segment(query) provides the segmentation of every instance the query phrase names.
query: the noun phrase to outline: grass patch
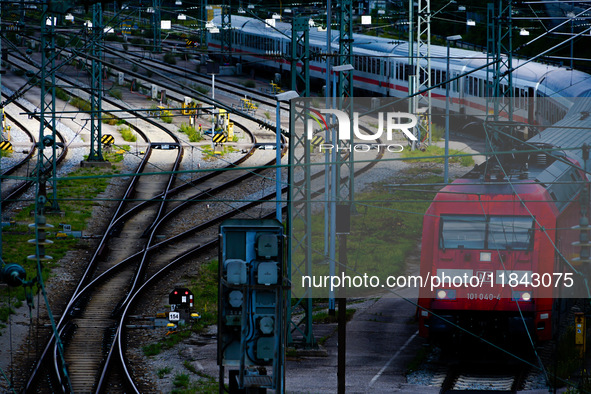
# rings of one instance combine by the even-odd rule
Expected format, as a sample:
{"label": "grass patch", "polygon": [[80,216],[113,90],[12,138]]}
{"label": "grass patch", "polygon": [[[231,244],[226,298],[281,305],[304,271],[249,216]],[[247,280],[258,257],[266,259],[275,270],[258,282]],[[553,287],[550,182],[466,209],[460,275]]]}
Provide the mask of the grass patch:
{"label": "grass patch", "polygon": [[210,90],[210,88],[199,85],[195,85],[197,86],[194,86],[194,89],[198,91],[199,93],[204,94],[208,94]]}
{"label": "grass patch", "polygon": [[70,100],[71,96],[64,90],[62,88],[56,87],[55,92],[56,90],[56,97],[61,100],[67,102]]}
{"label": "grass patch", "polygon": [[195,382],[191,381],[187,374],[177,374],[173,380],[173,384],[175,387],[170,393],[177,394],[206,394],[213,393],[218,391],[218,384],[215,378],[203,373],[199,373],[200,379]]}
{"label": "grass patch", "polygon": [[[84,248],[77,238],[70,237],[56,240],[55,235],[60,228],[60,223],[70,224],[74,231],[85,230],[92,213],[94,206],[98,204],[96,200],[97,195],[105,190],[109,182],[109,178],[96,176],[103,175],[108,175],[114,172],[112,168],[81,168],[60,179],[57,184],[57,200],[60,210],[64,212],[64,216],[54,215],[47,215],[46,219],[49,224],[53,225],[55,230],[47,233],[47,238],[55,242],[47,247],[47,254],[53,256],[54,259],[43,264],[41,274],[45,281],[50,275],[52,268],[57,266],[58,262],[69,251],[76,249]],[[35,245],[27,242],[30,239],[35,238],[34,230],[30,229],[27,225],[34,222],[34,216],[30,213],[34,212],[34,204],[24,208],[13,217],[17,225],[3,231],[3,260],[21,264],[26,271],[28,280],[37,276],[37,263],[27,259],[27,255],[35,255]],[[19,301],[25,301],[24,287],[19,287],[10,290],[10,294]],[[8,294],[5,287],[0,290],[0,295]],[[1,307],[6,312],[0,312],[0,321],[7,311]],[[48,192],[48,197],[52,198],[53,194]],[[82,179],[69,179],[74,177]],[[14,303],[15,308],[19,303]]]}
{"label": "grass patch", "polygon": [[[406,149],[402,152],[402,156],[411,159],[407,162],[415,163],[417,162],[444,163],[444,157],[445,149],[434,145],[430,145],[424,152],[417,149],[413,151]],[[451,149],[449,151],[450,156],[449,161],[451,163],[458,163],[464,166],[469,167],[474,165],[474,159],[470,156],[452,157],[455,155],[460,155],[465,153],[457,150]]]}
{"label": "grass patch", "polygon": [[102,117],[102,122],[105,124],[113,125],[117,125],[119,121],[119,119],[113,115],[105,112]]}
{"label": "grass patch", "polygon": [[123,126],[123,125],[118,128],[119,133],[120,132],[123,139],[128,142],[136,142],[137,140],[137,136],[129,126]]}
{"label": "grass patch", "polygon": [[200,267],[196,275],[192,280],[189,286],[194,295],[194,311],[201,313],[201,318],[192,325],[196,331],[204,328],[209,325],[217,323],[218,284],[218,260],[213,260]]}
{"label": "grass patch", "polygon": [[160,343],[153,343],[142,347],[143,354],[148,357],[152,356],[157,355],[161,352],[162,348]]}
{"label": "grass patch", "polygon": [[[351,216],[350,232],[347,240],[349,276],[366,273],[368,277],[377,276],[383,284],[389,275],[400,275],[405,271],[407,258],[417,255],[417,246],[421,241],[423,217],[435,194],[428,191],[438,191],[438,187],[420,186],[426,191],[418,194],[412,191],[406,191],[388,186],[393,183],[442,183],[441,175],[424,174],[420,176],[411,176],[399,171],[393,179],[373,184],[365,192],[355,194],[355,212]],[[311,218],[312,232],[311,236],[312,262],[314,268],[313,276],[318,277],[329,274],[329,266],[324,255],[324,213],[320,205]],[[294,236],[299,238],[304,231],[303,221],[294,221],[293,226]],[[355,296],[375,294],[376,289],[362,287],[355,290]],[[302,275],[295,272],[292,276],[292,283],[297,284],[294,289],[301,289]],[[326,293],[325,289],[314,287],[312,297],[325,298]],[[293,261],[303,261],[303,249],[297,249]]]}
{"label": "grass patch", "polygon": [[267,111],[265,111],[264,114],[265,118],[269,120],[271,117],[270,113]]}
{"label": "grass patch", "polygon": [[170,367],[166,367],[162,368],[157,371],[157,376],[160,378],[158,379],[162,379],[172,371],[172,368]]}
{"label": "grass patch", "polygon": [[171,111],[167,110],[164,110],[160,111],[160,118],[163,122],[171,124],[173,120],[173,115]]}
{"label": "grass patch", "polygon": [[10,307],[6,306],[2,306],[4,307],[0,307],[0,321],[4,322],[8,322],[9,316],[15,313],[14,309]]}
{"label": "grass patch", "polygon": [[174,376],[173,384],[175,387],[184,388],[188,388],[188,387],[190,383],[190,379],[188,374],[178,374]]}
{"label": "grass patch", "polygon": [[116,98],[120,100],[122,99],[122,93],[120,89],[116,88],[113,88],[109,90],[109,95],[112,97]]}
{"label": "grass patch", "polygon": [[255,82],[251,80],[247,80],[243,82],[242,81],[242,85],[247,88],[255,88],[256,86]]}
{"label": "grass patch", "polygon": [[[123,160],[124,154],[129,152],[132,148],[128,145],[124,145],[119,147],[121,149],[114,149],[113,148],[111,152],[103,152],[103,155],[105,159],[106,160],[113,163],[121,162]],[[125,151],[125,153],[120,153],[121,150]]]}
{"label": "grass patch", "polygon": [[190,143],[191,142],[197,142],[202,141],[203,137],[199,131],[193,126],[191,126],[185,123],[184,123],[179,127],[179,131],[188,135]]}
{"label": "grass patch", "polygon": [[434,142],[440,141],[444,139],[445,129],[445,128],[438,125],[434,123],[432,123],[431,128],[431,140]]}
{"label": "grass patch", "polygon": [[91,103],[78,97],[73,97],[70,102],[70,104],[83,111],[90,112],[91,110]]}

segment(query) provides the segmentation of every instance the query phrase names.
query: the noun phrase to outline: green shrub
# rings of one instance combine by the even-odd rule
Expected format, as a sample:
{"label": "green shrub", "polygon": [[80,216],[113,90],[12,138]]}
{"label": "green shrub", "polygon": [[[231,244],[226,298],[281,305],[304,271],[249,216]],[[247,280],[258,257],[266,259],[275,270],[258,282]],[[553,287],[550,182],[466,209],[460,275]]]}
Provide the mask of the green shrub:
{"label": "green shrub", "polygon": [[251,80],[247,80],[243,82],[242,85],[247,88],[255,88],[256,86],[255,82]]}
{"label": "green shrub", "polygon": [[167,110],[164,110],[160,111],[160,118],[163,122],[168,123],[172,123],[173,117],[173,115],[171,111]]}
{"label": "green shrub", "polygon": [[68,102],[69,101],[71,96],[64,90],[62,88],[56,87],[56,97],[61,100],[64,101]]}
{"label": "green shrub", "polygon": [[166,367],[159,369],[157,372],[157,376],[161,379],[162,379],[172,371],[172,368],[170,367]]}
{"label": "green shrub", "polygon": [[109,95],[120,100],[122,99],[122,94],[121,90],[116,88],[113,88],[109,90]]}
{"label": "green shrub", "polygon": [[183,133],[187,134],[190,142],[198,142],[202,140],[203,138],[201,134],[196,128],[185,123],[183,123],[179,128],[179,130]]}
{"label": "green shrub", "polygon": [[112,114],[104,112],[102,116],[102,122],[106,124],[112,125],[116,125],[118,123],[119,119],[112,115]]}
{"label": "green shrub", "polygon": [[133,142],[137,141],[137,137],[135,133],[133,132],[129,126],[120,126],[118,130],[121,134],[123,139],[128,142]]}
{"label": "green shrub", "polygon": [[91,103],[78,97],[75,97],[71,99],[70,104],[83,111],[90,112],[91,110]]}
{"label": "green shrub", "polygon": [[161,345],[158,343],[153,343],[142,347],[142,350],[145,356],[151,356],[158,355],[161,351]]}
{"label": "green shrub", "polygon": [[195,89],[200,93],[204,94],[208,94],[210,90],[208,87],[200,86],[196,86]]}
{"label": "green shrub", "polygon": [[181,387],[188,388],[188,387],[190,383],[190,379],[188,374],[177,374],[174,379],[172,384],[176,387]]}

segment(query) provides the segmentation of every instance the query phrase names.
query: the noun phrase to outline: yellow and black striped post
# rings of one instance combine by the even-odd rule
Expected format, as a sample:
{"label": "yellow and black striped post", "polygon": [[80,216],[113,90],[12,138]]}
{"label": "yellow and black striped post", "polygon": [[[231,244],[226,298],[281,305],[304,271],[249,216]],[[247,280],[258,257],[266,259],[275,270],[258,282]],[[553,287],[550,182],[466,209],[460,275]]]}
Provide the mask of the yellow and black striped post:
{"label": "yellow and black striped post", "polygon": [[215,134],[212,139],[215,144],[222,144],[228,141],[227,135],[223,134]]}
{"label": "yellow and black striped post", "polygon": [[8,141],[1,141],[0,144],[0,150],[5,151],[13,152],[13,147],[11,143]]}
{"label": "yellow and black striped post", "polygon": [[106,135],[102,135],[101,139],[101,143],[107,145],[113,144],[115,140],[113,136],[109,134],[104,134]]}

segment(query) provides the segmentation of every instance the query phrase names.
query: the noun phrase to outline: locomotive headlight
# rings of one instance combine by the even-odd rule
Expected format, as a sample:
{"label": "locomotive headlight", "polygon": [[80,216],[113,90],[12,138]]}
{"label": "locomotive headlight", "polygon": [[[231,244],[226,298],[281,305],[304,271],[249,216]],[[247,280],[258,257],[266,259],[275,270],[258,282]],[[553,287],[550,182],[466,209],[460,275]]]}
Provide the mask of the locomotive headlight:
{"label": "locomotive headlight", "polygon": [[524,301],[530,301],[531,299],[531,294],[528,292],[523,292],[521,295],[521,299]]}
{"label": "locomotive headlight", "polygon": [[436,298],[440,300],[455,300],[456,298],[456,290],[450,289],[441,289],[436,291]]}
{"label": "locomotive headlight", "polygon": [[532,296],[531,292],[527,291],[513,291],[512,294],[512,300],[515,301],[519,301],[528,302],[532,301]]}

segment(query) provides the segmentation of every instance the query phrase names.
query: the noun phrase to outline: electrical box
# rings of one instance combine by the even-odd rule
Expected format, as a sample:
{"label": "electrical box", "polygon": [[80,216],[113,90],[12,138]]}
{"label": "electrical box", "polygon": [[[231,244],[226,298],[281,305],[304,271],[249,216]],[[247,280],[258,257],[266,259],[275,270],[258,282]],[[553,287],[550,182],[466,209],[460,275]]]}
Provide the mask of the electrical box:
{"label": "electrical box", "polygon": [[258,264],[257,277],[257,283],[265,285],[273,285],[277,284],[278,278],[278,268],[276,262],[262,262]]}
{"label": "electrical box", "polygon": [[247,271],[246,262],[242,260],[238,259],[229,259],[224,262],[226,273],[226,279],[229,284],[239,285],[247,283]]}
{"label": "electrical box", "polygon": [[278,256],[277,255],[278,250],[277,245],[277,237],[272,234],[261,234],[257,240],[257,255],[260,257],[269,258]]}
{"label": "electrical box", "polygon": [[283,225],[275,219],[226,220],[220,227],[220,253],[218,311],[218,364],[222,373],[225,368],[231,368],[230,373],[238,377],[238,387],[245,390],[250,387],[266,388],[276,390],[283,387],[283,371],[285,348],[285,321],[287,288],[286,269]]}

